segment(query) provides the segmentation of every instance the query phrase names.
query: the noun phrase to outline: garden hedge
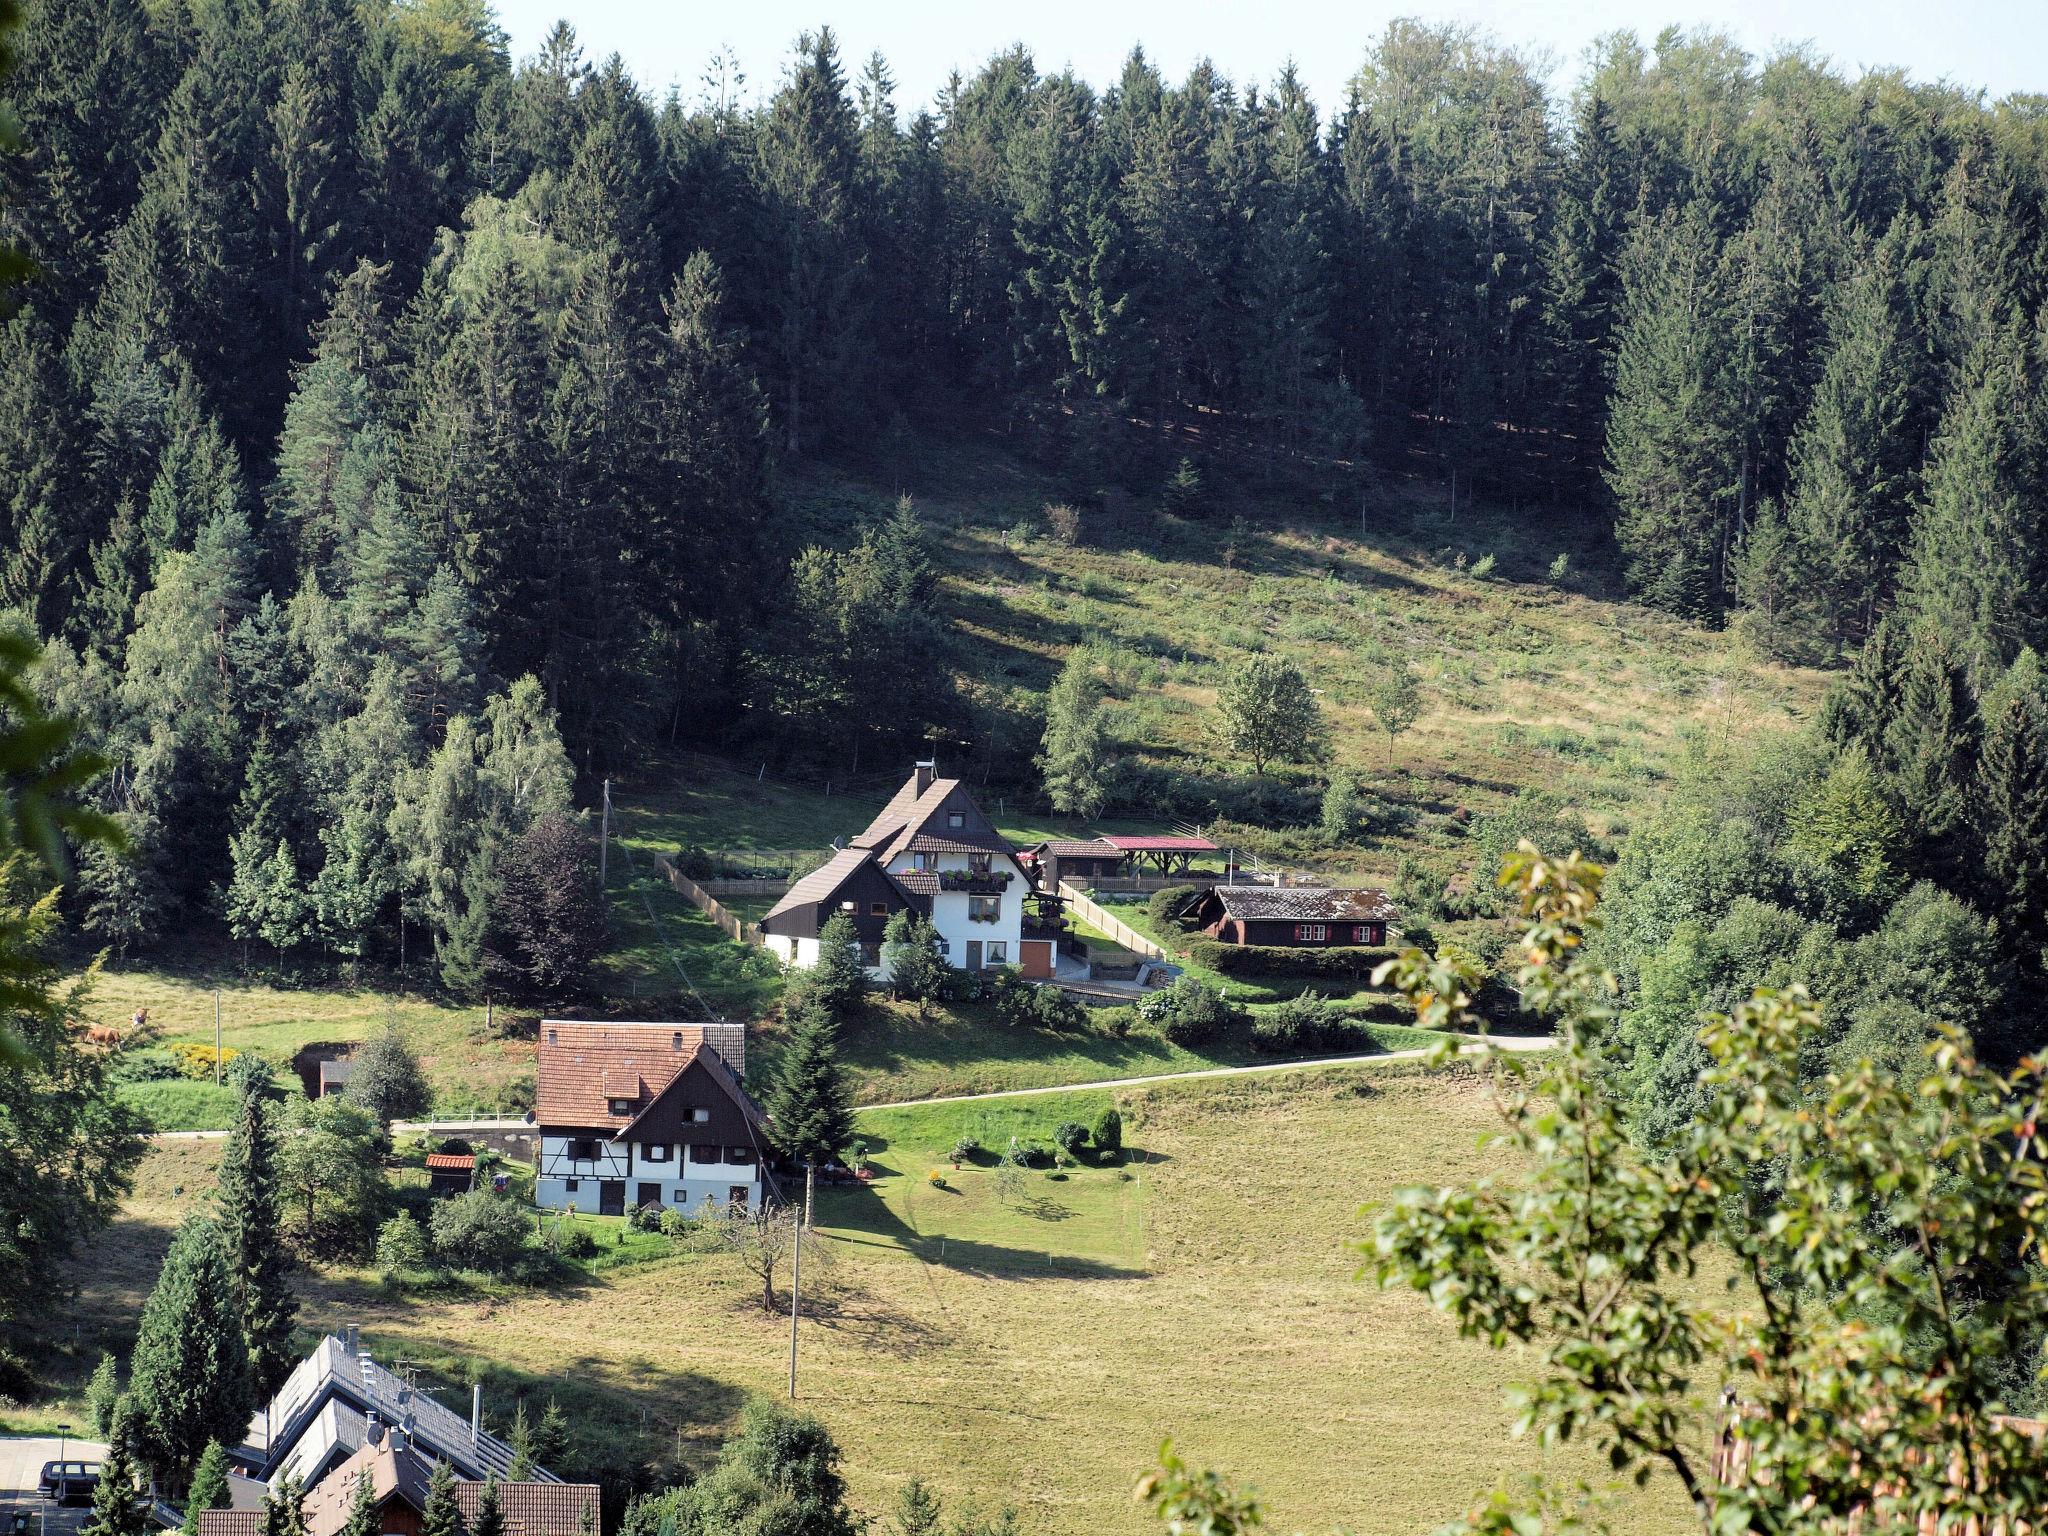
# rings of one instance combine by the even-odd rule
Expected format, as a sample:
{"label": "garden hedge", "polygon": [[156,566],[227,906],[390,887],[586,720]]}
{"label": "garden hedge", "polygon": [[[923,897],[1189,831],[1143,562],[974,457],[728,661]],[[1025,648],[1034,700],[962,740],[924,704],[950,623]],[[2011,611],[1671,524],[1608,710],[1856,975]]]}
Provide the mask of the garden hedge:
{"label": "garden hedge", "polygon": [[1194,963],[1229,977],[1269,977],[1296,979],[1342,979],[1354,982],[1366,981],[1375,967],[1397,953],[1390,947],[1347,946],[1308,948],[1233,945],[1202,938],[1186,946],[1185,954]]}

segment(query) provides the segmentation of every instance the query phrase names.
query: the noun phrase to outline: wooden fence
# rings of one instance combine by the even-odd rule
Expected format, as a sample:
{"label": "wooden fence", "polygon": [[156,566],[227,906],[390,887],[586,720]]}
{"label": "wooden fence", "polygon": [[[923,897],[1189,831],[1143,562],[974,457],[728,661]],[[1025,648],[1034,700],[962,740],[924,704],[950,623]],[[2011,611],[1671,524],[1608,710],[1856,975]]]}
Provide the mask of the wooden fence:
{"label": "wooden fence", "polygon": [[743,921],[724,907],[703,887],[686,875],[667,856],[655,855],[655,862],[664,876],[675,889],[710,918],[730,938],[739,943],[759,944],[763,941],[757,925]]}
{"label": "wooden fence", "polygon": [[1122,947],[1156,960],[1168,961],[1172,958],[1162,946],[1138,932],[1090,899],[1080,887],[1071,882],[1062,881],[1059,892],[1066,900],[1069,910],[1093,927],[1106,934]]}
{"label": "wooden fence", "polygon": [[793,882],[785,877],[764,876],[755,878],[709,879],[695,883],[708,895],[714,897],[782,896]]}

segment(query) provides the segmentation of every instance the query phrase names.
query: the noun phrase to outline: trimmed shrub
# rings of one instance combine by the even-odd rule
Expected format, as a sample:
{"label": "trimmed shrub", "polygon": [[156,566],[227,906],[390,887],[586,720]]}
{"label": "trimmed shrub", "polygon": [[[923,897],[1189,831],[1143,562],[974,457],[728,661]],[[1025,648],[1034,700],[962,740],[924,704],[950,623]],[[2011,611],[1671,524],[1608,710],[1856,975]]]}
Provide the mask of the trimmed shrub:
{"label": "trimmed shrub", "polygon": [[1053,1134],[1054,1144],[1068,1156],[1077,1160],[1089,1144],[1089,1130],[1076,1122],[1065,1122],[1058,1125]]}
{"label": "trimmed shrub", "polygon": [[978,974],[994,977],[988,983],[999,1018],[1008,1026],[1020,1028],[1038,1028],[1059,1032],[1078,1032],[1087,1026],[1086,1009],[1070,995],[1053,985],[1035,983],[1022,979],[1013,969],[1003,969]]}
{"label": "trimmed shrub", "polygon": [[1227,976],[1346,980],[1356,983],[1368,980],[1374,967],[1398,953],[1393,947],[1343,946],[1304,948],[1228,944],[1203,938],[1187,946],[1187,957],[1197,964]]}
{"label": "trimmed shrub", "polygon": [[1123,1128],[1120,1112],[1113,1104],[1104,1108],[1096,1119],[1091,1132],[1092,1140],[1099,1151],[1105,1155],[1121,1152]]}
{"label": "trimmed shrub", "polygon": [[953,1146],[950,1153],[950,1159],[955,1162],[972,1162],[980,1160],[986,1153],[979,1140],[971,1136],[962,1136]]}
{"label": "trimmed shrub", "polygon": [[1178,925],[1173,915],[1185,904],[1201,893],[1204,887],[1196,884],[1182,884],[1165,887],[1151,894],[1146,903],[1147,918],[1155,931],[1161,934],[1172,934]]}

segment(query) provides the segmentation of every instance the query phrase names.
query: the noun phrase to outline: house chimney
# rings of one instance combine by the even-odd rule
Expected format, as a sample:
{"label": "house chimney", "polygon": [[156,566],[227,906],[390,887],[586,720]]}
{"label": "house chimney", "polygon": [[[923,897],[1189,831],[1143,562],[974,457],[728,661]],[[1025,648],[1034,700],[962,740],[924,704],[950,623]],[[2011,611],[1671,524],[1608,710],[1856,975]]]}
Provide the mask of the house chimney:
{"label": "house chimney", "polygon": [[921,795],[930,788],[936,777],[936,763],[934,758],[917,762],[914,767],[916,793]]}
{"label": "house chimney", "polygon": [[359,1325],[349,1324],[344,1326],[343,1335],[343,1352],[352,1357],[359,1352]]}
{"label": "house chimney", "polygon": [[679,1053],[683,1048],[683,1036],[681,1031],[677,1031],[672,1034],[672,1050]]}
{"label": "house chimney", "polygon": [[481,1383],[473,1383],[472,1410],[470,1425],[470,1441],[473,1449],[479,1444],[481,1415]]}

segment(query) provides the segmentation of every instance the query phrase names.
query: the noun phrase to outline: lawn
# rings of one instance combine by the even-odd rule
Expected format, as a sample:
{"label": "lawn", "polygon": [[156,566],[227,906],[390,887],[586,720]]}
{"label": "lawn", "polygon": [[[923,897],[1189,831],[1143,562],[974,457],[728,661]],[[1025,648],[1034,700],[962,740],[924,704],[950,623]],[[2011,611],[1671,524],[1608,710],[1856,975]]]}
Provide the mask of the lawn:
{"label": "lawn", "polygon": [[[1006,1201],[990,1168],[952,1169],[944,1155],[959,1134],[1044,1136],[1062,1119],[1090,1121],[1106,1093],[865,1113],[859,1122],[881,1176],[872,1188],[825,1192],[819,1205],[831,1262],[807,1268],[799,1397],[839,1438],[855,1504],[881,1516],[906,1478],[924,1476],[955,1504],[971,1493],[1018,1504],[1026,1531],[1064,1536],[1157,1532],[1129,1500],[1130,1484],[1169,1434],[1187,1456],[1261,1488],[1273,1531],[1421,1533],[1466,1507],[1473,1492],[1533,1467],[1595,1477],[1590,1460],[1513,1440],[1502,1392],[1518,1362],[1464,1342],[1413,1293],[1381,1294],[1357,1279],[1360,1208],[1406,1182],[1455,1180],[1507,1166],[1511,1151],[1481,1139],[1494,1120],[1476,1078],[1389,1065],[1123,1091],[1128,1163],[1051,1178],[1037,1172]],[[787,1377],[788,1317],[760,1314],[757,1282],[728,1257],[703,1257],[604,1270],[546,1293],[393,1295],[356,1274],[300,1275],[308,1328],[359,1323],[380,1355],[403,1354],[465,1400],[468,1380],[484,1383],[487,1413],[502,1423],[516,1388],[560,1397],[600,1450],[703,1463],[750,1394],[780,1395]],[[85,1371],[100,1340],[124,1337],[169,1223],[203,1199],[217,1145],[160,1144],[119,1227],[74,1269],[79,1303],[55,1333]],[[1686,1528],[1685,1510],[1665,1492],[1624,1494],[1613,1524],[1645,1536]]]}
{"label": "lawn", "polygon": [[[214,1042],[216,996],[219,1002],[221,1044],[230,1050],[254,1050],[281,1071],[308,1044],[359,1042],[389,1027],[398,1029],[419,1056],[434,1091],[438,1114],[499,1113],[526,1103],[532,1077],[531,1015],[451,1004],[414,993],[338,987],[286,987],[240,977],[235,966],[224,962],[214,973],[108,969],[99,976],[85,1012],[91,1021],[126,1030],[136,1009],[146,1007],[162,1042]],[[129,1097],[181,1119],[163,1129],[208,1128],[207,1109],[221,1106],[196,1092],[140,1093],[131,1088]],[[211,1084],[145,1085],[186,1090]]]}

